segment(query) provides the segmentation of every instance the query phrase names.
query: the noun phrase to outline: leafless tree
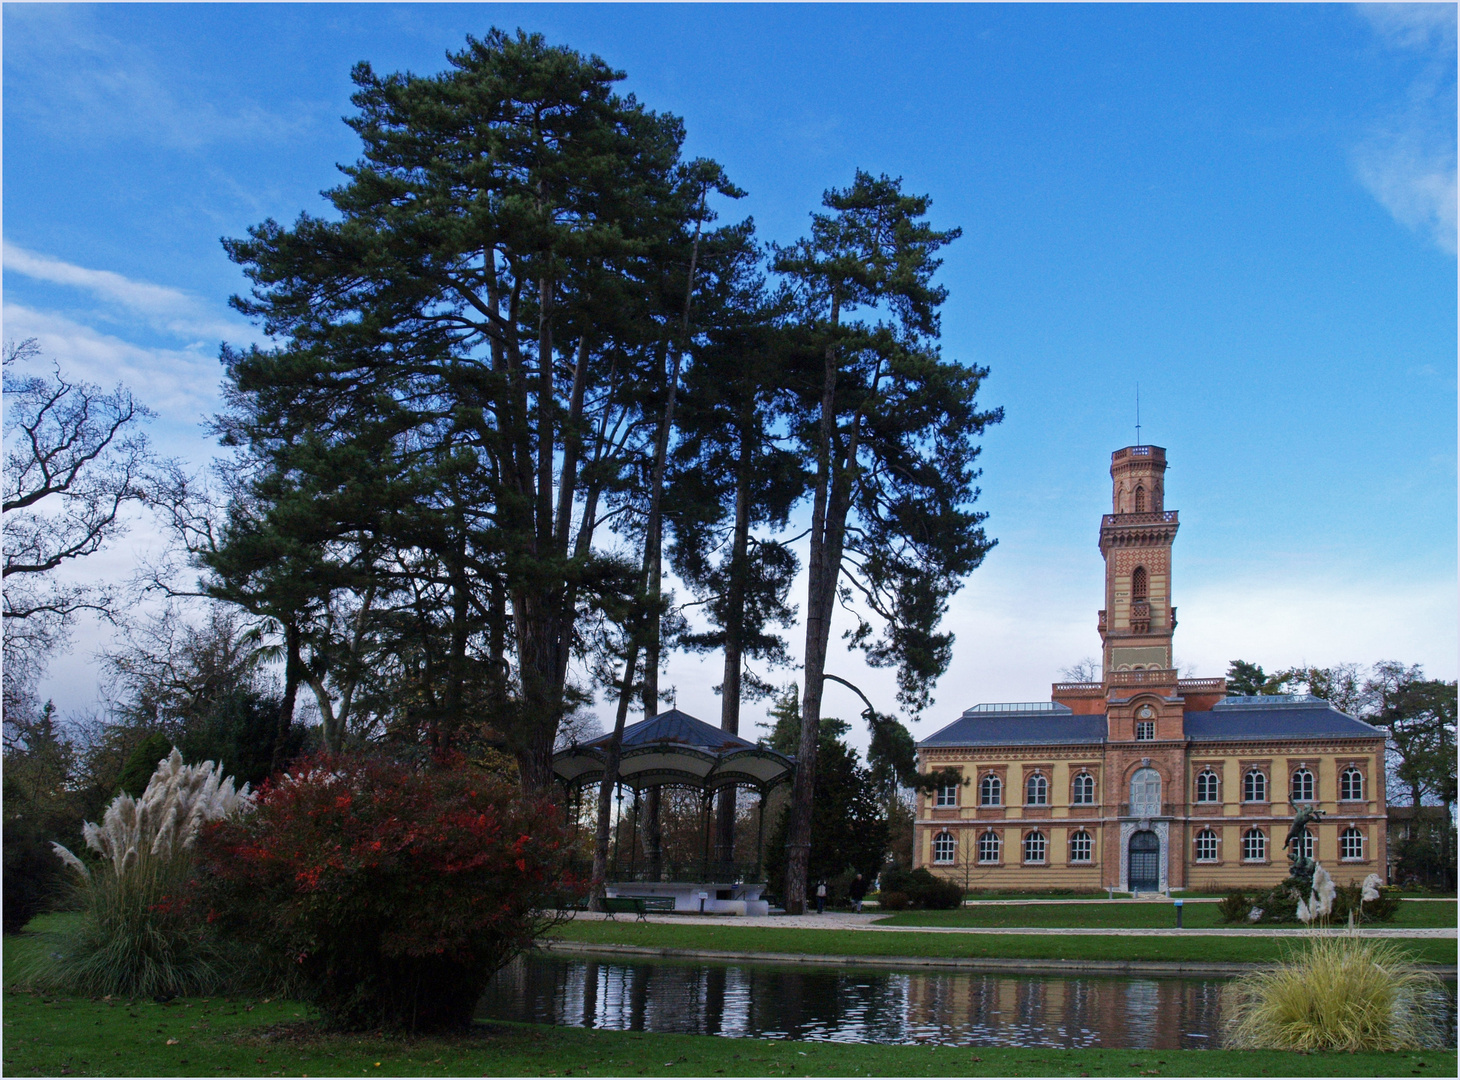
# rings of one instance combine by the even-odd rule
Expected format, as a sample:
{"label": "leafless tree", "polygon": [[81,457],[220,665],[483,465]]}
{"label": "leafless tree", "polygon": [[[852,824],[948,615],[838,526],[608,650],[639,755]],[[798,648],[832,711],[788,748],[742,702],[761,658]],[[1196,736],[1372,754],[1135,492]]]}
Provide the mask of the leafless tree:
{"label": "leafless tree", "polygon": [[119,602],[114,584],[65,581],[57,571],[98,551],[125,531],[124,510],[130,504],[148,502],[148,478],[156,462],[140,426],[154,415],[120,385],[108,393],[89,383],[68,381],[57,366],[49,376],[19,374],[18,367],[40,356],[35,338],[4,345],[5,447],[3,513],[3,609],[5,684],[8,692],[37,678],[49,654],[63,645],[77,615],[86,610],[110,618]]}
{"label": "leafless tree", "polygon": [[1086,683],[1100,682],[1103,675],[1101,663],[1099,659],[1091,657],[1086,657],[1067,668],[1061,669],[1060,674],[1063,681]]}

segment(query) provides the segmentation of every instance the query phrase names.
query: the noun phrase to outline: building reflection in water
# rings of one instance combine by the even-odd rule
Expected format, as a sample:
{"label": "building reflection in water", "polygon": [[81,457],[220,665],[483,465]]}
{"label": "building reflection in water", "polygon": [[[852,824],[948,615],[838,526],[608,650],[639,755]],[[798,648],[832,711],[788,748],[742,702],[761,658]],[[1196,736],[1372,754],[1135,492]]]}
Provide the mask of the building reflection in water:
{"label": "building reflection in water", "polygon": [[496,976],[477,1011],[480,1018],[623,1030],[874,1043],[1144,1048],[1213,1047],[1219,1045],[1220,980],[1011,977],[972,973],[934,974],[693,964],[637,964],[528,955],[515,962]]}

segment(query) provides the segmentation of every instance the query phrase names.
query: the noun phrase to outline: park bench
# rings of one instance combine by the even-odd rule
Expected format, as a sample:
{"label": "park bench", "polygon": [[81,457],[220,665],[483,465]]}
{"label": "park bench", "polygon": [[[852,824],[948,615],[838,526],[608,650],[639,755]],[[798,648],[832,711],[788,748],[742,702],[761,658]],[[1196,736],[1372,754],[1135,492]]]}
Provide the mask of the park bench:
{"label": "park bench", "polygon": [[608,919],[613,920],[618,913],[634,913],[637,917],[636,921],[647,921],[646,914],[650,911],[671,912],[675,910],[675,901],[673,897],[644,896],[618,896],[604,898],[604,910]]}

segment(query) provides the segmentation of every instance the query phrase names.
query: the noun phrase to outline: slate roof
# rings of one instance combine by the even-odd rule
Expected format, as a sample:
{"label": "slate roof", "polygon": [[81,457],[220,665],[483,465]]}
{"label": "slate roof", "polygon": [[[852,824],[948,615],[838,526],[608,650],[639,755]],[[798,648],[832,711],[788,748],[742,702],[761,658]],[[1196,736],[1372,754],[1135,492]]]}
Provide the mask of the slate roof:
{"label": "slate roof", "polygon": [[1343,738],[1383,738],[1383,731],[1334,709],[1327,702],[1316,699],[1306,702],[1297,701],[1266,708],[1250,703],[1250,699],[1228,699],[1207,712],[1188,712],[1185,717],[1185,732],[1195,742],[1242,740],[1282,740],[1320,737]]}
{"label": "slate roof", "polygon": [[[1309,738],[1383,738],[1383,731],[1334,709],[1318,698],[1284,697],[1270,705],[1254,698],[1229,697],[1209,711],[1185,713],[1185,732],[1193,742],[1244,741],[1274,741]],[[976,706],[947,726],[917,744],[921,747],[974,747],[1052,745],[1094,745],[1106,742],[1106,720],[1104,715],[1074,715],[1067,706],[1047,703],[1038,705]]]}
{"label": "slate roof", "polygon": [[[675,708],[624,728],[622,745],[626,747],[643,744],[663,742],[677,743],[715,753],[721,753],[756,747],[754,743],[706,723]],[[589,746],[607,745],[612,735],[606,734],[585,744]]]}
{"label": "slate roof", "polygon": [[1099,744],[1105,740],[1106,720],[1104,715],[1074,715],[1068,707],[1054,703],[1042,703],[1042,708],[1024,704],[1013,706],[977,706],[967,711],[956,721],[918,743],[919,747],[1089,744]]}

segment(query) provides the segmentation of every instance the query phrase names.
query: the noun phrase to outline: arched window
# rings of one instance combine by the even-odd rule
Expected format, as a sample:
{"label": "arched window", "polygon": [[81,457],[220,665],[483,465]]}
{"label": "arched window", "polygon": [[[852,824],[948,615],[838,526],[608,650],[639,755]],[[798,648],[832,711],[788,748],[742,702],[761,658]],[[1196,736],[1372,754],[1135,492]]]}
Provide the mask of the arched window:
{"label": "arched window", "polygon": [[1024,862],[1029,863],[1044,863],[1046,859],[1047,842],[1045,837],[1040,831],[1033,831],[1026,836],[1024,842]]}
{"label": "arched window", "polygon": [[978,861],[982,864],[997,864],[1000,860],[1001,841],[998,834],[990,830],[983,833],[978,839]]}
{"label": "arched window", "polygon": [[1291,777],[1290,794],[1292,802],[1313,802],[1315,789],[1313,773],[1306,768],[1300,768],[1293,772]]}
{"label": "arched window", "polygon": [[980,782],[980,806],[999,806],[1002,802],[1002,782],[996,774],[991,773],[985,775]]}
{"label": "arched window", "polygon": [[957,843],[952,834],[945,830],[936,835],[933,842],[933,860],[935,864],[949,864],[954,862],[957,848]]}
{"label": "arched window", "polygon": [[1364,778],[1360,770],[1353,766],[1346,767],[1340,777],[1340,799],[1346,801],[1361,801],[1364,797]]}
{"label": "arched window", "polygon": [[1205,828],[1199,831],[1195,839],[1195,857],[1198,862],[1215,862],[1218,857],[1218,837],[1215,831],[1209,828]]}
{"label": "arched window", "polygon": [[1299,841],[1300,852],[1303,858],[1310,860],[1315,859],[1315,840],[1312,832],[1305,826],[1303,833]]}
{"label": "arched window", "polygon": [[1245,774],[1243,784],[1243,802],[1267,802],[1267,779],[1264,773],[1258,768],[1252,768]]}
{"label": "arched window", "polygon": [[1093,776],[1086,772],[1081,772],[1075,776],[1072,789],[1072,801],[1074,805],[1093,805],[1095,801],[1095,782]]}
{"label": "arched window", "polygon": [[1138,817],[1150,817],[1161,816],[1161,777],[1154,768],[1140,768],[1132,776],[1130,790],[1130,815]]}
{"label": "arched window", "polygon": [[1344,860],[1361,860],[1364,856],[1364,836],[1361,830],[1354,826],[1349,826],[1340,833],[1340,858]]}
{"label": "arched window", "polygon": [[1090,834],[1083,829],[1072,834],[1069,841],[1070,849],[1069,858],[1071,863],[1087,863],[1091,861],[1092,841]]}
{"label": "arched window", "polygon": [[1148,597],[1148,582],[1147,573],[1144,567],[1139,566],[1133,571],[1131,588],[1132,592],[1132,601],[1137,602],[1145,602]]}
{"label": "arched window", "polygon": [[1135,489],[1134,504],[1134,511],[1137,513],[1144,513],[1146,509],[1146,496],[1143,486],[1139,485]]}
{"label": "arched window", "polygon": [[1247,862],[1261,862],[1266,860],[1266,837],[1261,829],[1255,827],[1247,830],[1242,836],[1242,848],[1243,860]]}
{"label": "arched window", "polygon": [[953,807],[958,805],[958,791],[960,784],[956,783],[940,785],[937,791],[936,806],[941,807]]}
{"label": "arched window", "polygon": [[1219,778],[1216,772],[1210,768],[1206,768],[1196,777],[1196,802],[1201,803],[1215,803],[1219,801]]}
{"label": "arched window", "polygon": [[1048,781],[1041,773],[1036,772],[1029,776],[1026,785],[1026,805],[1035,806],[1048,805]]}

